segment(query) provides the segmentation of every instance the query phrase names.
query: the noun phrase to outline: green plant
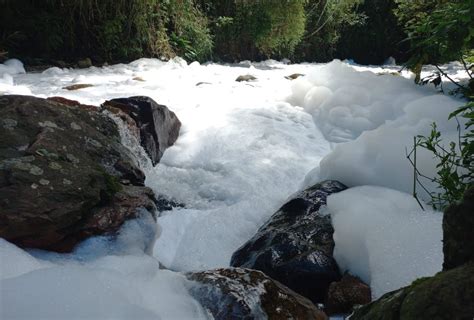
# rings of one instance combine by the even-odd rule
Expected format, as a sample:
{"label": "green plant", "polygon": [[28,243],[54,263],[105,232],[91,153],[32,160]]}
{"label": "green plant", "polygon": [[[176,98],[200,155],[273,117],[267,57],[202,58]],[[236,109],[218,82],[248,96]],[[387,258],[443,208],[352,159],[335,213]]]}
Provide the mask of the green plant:
{"label": "green plant", "polygon": [[167,28],[171,45],[175,52],[189,61],[197,60],[202,61],[210,57],[213,46],[213,40],[208,25],[208,19],[198,7],[193,0],[177,0],[167,2],[166,7],[168,17],[167,20]]}
{"label": "green plant", "polygon": [[[432,124],[432,129],[429,136],[425,136],[419,135],[414,138],[414,146],[412,151],[407,156],[414,168],[414,176],[413,195],[418,200],[416,189],[417,185],[421,186],[431,197],[431,204],[438,209],[444,209],[450,204],[461,200],[466,190],[474,185],[474,102],[469,102],[449,115],[449,119],[455,118],[459,116],[467,120],[466,121],[463,134],[458,120],[458,141],[445,144],[439,131],[435,123]],[[416,152],[417,148],[422,148],[431,152],[433,156],[437,161],[437,175],[434,177],[428,177],[418,170],[416,160]],[[429,191],[424,185],[422,179],[426,179],[436,184],[441,191]]]}
{"label": "green plant", "polygon": [[470,78],[472,79],[472,73],[466,63],[464,58],[471,53],[474,46],[474,0],[397,0],[399,5],[395,12],[401,24],[405,25],[405,29],[408,35],[406,41],[410,42],[411,52],[411,56],[407,63],[407,67],[411,69],[416,75],[415,82],[419,83],[421,80],[420,75],[422,66],[429,63],[435,65],[440,73],[442,75],[454,83],[461,89],[463,89],[461,85],[449,77],[444,71],[439,68],[439,64],[455,60],[462,61]]}

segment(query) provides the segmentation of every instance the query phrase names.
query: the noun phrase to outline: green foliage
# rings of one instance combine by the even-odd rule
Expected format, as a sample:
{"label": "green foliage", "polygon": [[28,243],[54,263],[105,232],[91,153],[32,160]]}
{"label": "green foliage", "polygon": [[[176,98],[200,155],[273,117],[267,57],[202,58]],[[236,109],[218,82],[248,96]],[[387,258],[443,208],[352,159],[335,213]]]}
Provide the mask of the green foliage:
{"label": "green foliage", "polygon": [[421,66],[428,63],[435,64],[435,65],[456,60],[461,60],[465,54],[469,54],[474,47],[474,0],[401,0],[397,0],[398,6],[395,12],[401,24],[405,26],[406,31],[408,35],[407,40],[410,44],[411,48],[411,57],[406,65],[417,74],[416,82],[420,81]]}
{"label": "green foliage", "polygon": [[[436,208],[443,209],[448,205],[461,200],[466,190],[470,188],[474,183],[474,102],[470,102],[449,115],[449,119],[459,116],[466,119],[464,134],[458,126],[459,138],[457,142],[450,142],[446,145],[442,139],[441,133],[437,129],[437,125],[433,123],[430,135],[426,137],[420,135],[416,137],[414,148],[420,147],[431,152],[434,158],[438,160],[437,169],[437,176],[433,178],[425,177],[419,171],[417,174],[434,182],[439,186],[440,192],[430,192],[431,200],[431,204]],[[413,164],[416,170],[416,160]],[[423,184],[418,180],[421,185]]]}
{"label": "green foliage", "polygon": [[[59,59],[91,57],[95,62],[132,60],[144,56],[172,57],[176,52],[192,59],[204,59],[210,54],[212,43],[206,19],[191,0],[170,1],[166,0],[55,0],[7,0],[0,3],[0,44],[13,55],[20,57],[26,54],[39,58],[48,58]],[[175,43],[169,40],[174,33]],[[188,46],[181,46],[184,42]]]}
{"label": "green foliage", "polygon": [[336,53],[338,43],[342,34],[343,29],[363,24],[365,17],[355,11],[356,7],[364,0],[311,0],[307,2],[305,9],[307,17],[307,21],[305,33],[301,42],[297,48],[295,55],[298,60],[321,61],[328,61],[333,59]]}
{"label": "green foliage", "polygon": [[241,0],[224,0],[220,1],[201,1],[201,5],[211,20],[212,31],[215,36],[215,54],[221,59],[229,61],[248,59],[255,60],[270,57],[282,57],[291,55],[304,33],[306,17],[304,7],[306,0],[290,0],[286,1],[274,0],[261,0],[257,1]]}
{"label": "green foliage", "polygon": [[365,17],[363,23],[352,24],[344,24],[341,30],[341,38],[337,45],[337,49],[336,56],[343,59],[348,58],[354,59],[356,62],[366,64],[381,64],[390,56],[394,57],[397,61],[401,61],[407,58],[405,53],[408,49],[408,45],[401,42],[406,36],[403,29],[398,23],[398,21],[393,11],[397,5],[394,0],[386,0],[368,1],[363,2],[355,8],[355,12],[361,16]]}
{"label": "green foliage", "polygon": [[168,31],[171,32],[170,43],[177,54],[190,61],[197,60],[201,61],[210,57],[213,47],[213,43],[208,24],[207,18],[198,8],[192,0],[179,0],[167,2],[168,20]]}

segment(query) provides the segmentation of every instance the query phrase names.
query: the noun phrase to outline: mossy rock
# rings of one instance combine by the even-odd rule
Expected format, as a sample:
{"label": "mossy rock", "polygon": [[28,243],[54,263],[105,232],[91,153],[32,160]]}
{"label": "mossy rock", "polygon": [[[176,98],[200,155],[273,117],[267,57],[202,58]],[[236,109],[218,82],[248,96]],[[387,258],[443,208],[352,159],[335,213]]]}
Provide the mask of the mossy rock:
{"label": "mossy rock", "polygon": [[356,310],[350,320],[396,320],[400,319],[407,320],[465,320],[472,320],[474,316],[474,263],[471,262],[460,267],[447,271],[439,273],[433,277],[418,279],[409,286],[386,294],[379,299]]}

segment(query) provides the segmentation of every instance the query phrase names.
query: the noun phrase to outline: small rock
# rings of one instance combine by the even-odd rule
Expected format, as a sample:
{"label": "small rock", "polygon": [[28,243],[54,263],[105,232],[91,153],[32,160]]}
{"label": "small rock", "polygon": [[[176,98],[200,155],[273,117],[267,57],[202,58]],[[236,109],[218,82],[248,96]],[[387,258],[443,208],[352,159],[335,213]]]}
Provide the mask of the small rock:
{"label": "small rock", "polygon": [[369,286],[356,277],[349,274],[345,274],[340,281],[331,283],[329,287],[328,296],[328,300],[326,306],[326,312],[329,314],[346,313],[350,313],[354,305],[364,305],[370,303],[371,299],[371,290]]}
{"label": "small rock", "polygon": [[235,81],[239,82],[248,81],[246,82],[250,81],[254,81],[258,79],[255,76],[251,75],[241,75],[239,76],[235,79]]}
{"label": "small rock", "polygon": [[71,85],[63,87],[63,89],[71,91],[82,89],[90,87],[91,87],[95,86],[91,84],[73,84],[75,85]]}
{"label": "small rock", "polygon": [[206,84],[212,84],[209,82],[198,82],[198,84],[197,82],[195,86],[198,86]]}
{"label": "small rock", "polygon": [[138,77],[134,77],[133,80],[142,82],[146,82],[145,81],[142,77],[136,76]]}
{"label": "small rock", "polygon": [[290,80],[294,80],[298,78],[298,77],[305,76],[304,74],[296,73],[292,74],[288,76],[285,76],[286,79]]}
{"label": "small rock", "polygon": [[38,182],[42,185],[45,186],[49,185],[50,181],[45,179],[42,179]]}
{"label": "small rock", "polygon": [[67,179],[63,179],[63,184],[66,185],[70,185],[73,183],[71,181]]}

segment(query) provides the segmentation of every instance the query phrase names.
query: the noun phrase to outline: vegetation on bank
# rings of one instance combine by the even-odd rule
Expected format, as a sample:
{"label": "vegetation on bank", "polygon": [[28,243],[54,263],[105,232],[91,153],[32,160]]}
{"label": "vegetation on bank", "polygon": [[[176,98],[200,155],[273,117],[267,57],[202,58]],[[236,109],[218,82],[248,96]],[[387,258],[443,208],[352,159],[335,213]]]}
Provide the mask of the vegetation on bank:
{"label": "vegetation on bank", "polygon": [[[259,60],[267,58],[289,58],[294,61],[328,61],[334,58],[351,58],[360,63],[381,63],[390,55],[401,61],[409,60],[423,50],[415,42],[403,40],[417,32],[422,32],[414,21],[422,21],[431,17],[441,5],[445,7],[446,18],[458,26],[455,37],[449,38],[454,41],[472,30],[465,20],[458,24],[456,18],[467,9],[472,11],[472,0],[465,1],[455,0],[381,0],[377,1],[359,0],[176,0],[41,0],[0,0],[0,58],[17,57],[31,63],[28,59],[34,58],[47,63],[55,60],[74,61],[88,57],[96,64],[128,61],[141,57],[169,58],[178,55],[188,60],[211,60],[220,61]],[[431,45],[422,44],[429,51]],[[431,57],[421,62],[431,62]]]}

